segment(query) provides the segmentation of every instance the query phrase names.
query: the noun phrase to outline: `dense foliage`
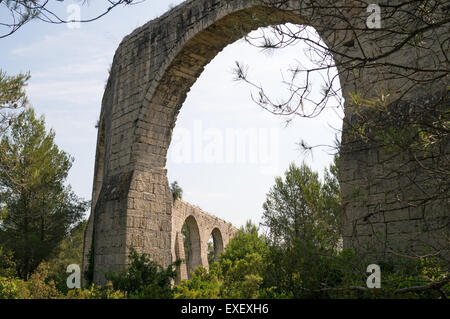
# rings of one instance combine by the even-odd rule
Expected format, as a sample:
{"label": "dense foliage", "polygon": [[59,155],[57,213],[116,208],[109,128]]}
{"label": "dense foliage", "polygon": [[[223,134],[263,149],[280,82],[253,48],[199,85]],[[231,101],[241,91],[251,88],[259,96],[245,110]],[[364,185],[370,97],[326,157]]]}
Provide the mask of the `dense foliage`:
{"label": "dense foliage", "polygon": [[106,278],[111,281],[114,289],[122,291],[126,293],[129,298],[172,298],[171,281],[176,278],[176,273],[174,269],[179,262],[170,265],[165,269],[153,261],[152,262],[147,254],[139,254],[132,248],[129,255],[130,262],[129,266],[125,269],[117,274],[113,272],[106,273]]}
{"label": "dense foliage", "polygon": [[325,171],[325,184],[321,183],[317,173],[312,171],[305,163],[298,168],[295,164],[291,164],[284,178],[277,177],[273,186],[267,195],[267,199],[263,206],[263,216],[264,224],[268,230],[268,237],[273,245],[280,247],[291,247],[298,243],[307,243],[313,247],[325,250],[329,249],[334,250],[338,248],[340,237],[340,227],[342,212],[340,205],[339,189],[337,186],[337,169],[335,165],[330,168],[334,174]]}
{"label": "dense foliage", "polygon": [[0,178],[2,221],[0,225],[0,245],[8,249],[13,253],[19,277],[26,280],[43,260],[48,260],[56,252],[59,244],[66,236],[72,225],[80,220],[87,207],[87,202],[79,199],[65,183],[72,160],[65,152],[60,150],[53,141],[55,136],[52,131],[46,132],[43,118],[36,118],[33,108],[29,108],[13,120],[8,133],[4,135],[0,143],[1,153]]}
{"label": "dense foliage", "polygon": [[48,279],[54,281],[57,288],[60,292],[66,293],[69,291],[66,281],[68,275],[66,271],[68,265],[75,264],[81,265],[82,259],[84,236],[85,229],[87,225],[87,220],[83,220],[77,224],[61,242],[58,249],[59,253],[52,258],[49,262],[50,266]]}
{"label": "dense foliage", "polygon": [[29,74],[19,74],[15,76],[10,76],[0,69],[0,133],[3,133],[11,124],[12,119],[21,112],[27,103],[27,99],[25,91],[25,87],[30,77]]}

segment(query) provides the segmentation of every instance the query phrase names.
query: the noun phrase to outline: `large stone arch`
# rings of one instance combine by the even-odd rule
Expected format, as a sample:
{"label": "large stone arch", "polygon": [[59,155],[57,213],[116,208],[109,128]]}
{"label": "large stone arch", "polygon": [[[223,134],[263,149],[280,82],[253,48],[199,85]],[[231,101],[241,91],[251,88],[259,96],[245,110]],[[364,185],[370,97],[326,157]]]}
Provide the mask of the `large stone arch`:
{"label": "large stone arch", "polygon": [[[174,260],[177,235],[173,228],[174,207],[165,169],[166,157],[177,115],[187,93],[206,65],[226,46],[258,27],[289,22],[313,26],[331,50],[358,50],[344,45],[354,36],[346,32],[330,32],[328,26],[337,24],[330,14],[327,18],[310,16],[310,11],[305,9],[293,14],[280,8],[262,6],[260,1],[234,0],[188,0],[159,18],[149,22],[124,38],[116,52],[102,102],[102,122],[100,126],[105,133],[103,152],[98,141],[97,162],[102,157],[104,165],[100,192],[94,185],[94,193],[98,193],[98,198],[92,210],[85,241],[85,257],[89,253],[91,241],[94,267],[94,282],[104,283],[103,272],[107,270],[118,270],[125,266],[129,247],[133,247],[139,252],[148,253],[156,261],[165,266]],[[373,216],[373,209],[388,192],[384,189],[367,190],[359,199],[354,197],[354,187],[363,186],[380,167],[381,155],[377,149],[353,147],[341,156],[341,172],[342,194],[345,210],[344,247],[359,246],[358,240],[366,241],[371,239],[366,223],[366,216]],[[358,74],[340,73],[340,80],[344,97],[351,91],[370,95],[376,91],[376,69]],[[400,209],[392,220],[377,220],[375,226],[382,234],[407,233],[410,231],[393,223],[400,221],[410,221],[411,209]],[[304,1],[289,1],[286,7],[297,9]],[[366,54],[377,49],[371,41],[366,44]],[[402,59],[414,59],[408,53],[400,51],[397,56]],[[403,84],[388,80],[388,88],[399,88]],[[350,121],[352,115],[346,112],[346,121]],[[381,187],[395,187],[387,184]]]}

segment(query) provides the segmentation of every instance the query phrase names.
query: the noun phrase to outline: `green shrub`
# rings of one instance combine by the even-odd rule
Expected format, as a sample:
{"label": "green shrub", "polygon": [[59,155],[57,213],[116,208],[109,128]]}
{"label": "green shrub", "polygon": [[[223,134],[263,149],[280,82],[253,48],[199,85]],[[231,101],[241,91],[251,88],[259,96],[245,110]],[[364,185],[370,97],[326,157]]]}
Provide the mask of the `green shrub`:
{"label": "green shrub", "polygon": [[210,269],[210,271],[201,266],[194,271],[193,275],[190,280],[185,280],[179,285],[173,286],[174,294],[174,298],[179,299],[217,299],[221,297],[221,289],[224,282],[220,280],[215,268]]}
{"label": "green shrub", "polygon": [[24,299],[29,297],[29,292],[24,281],[20,279],[16,278],[8,277],[0,277],[0,299]]}
{"label": "green shrub", "polygon": [[131,249],[129,256],[131,263],[127,268],[117,274],[110,272],[106,273],[106,278],[111,281],[115,290],[119,290],[125,292],[129,298],[140,298],[153,299],[172,298],[171,282],[175,279],[176,275],[174,268],[179,262],[174,263],[170,265],[165,269],[153,261],[150,260],[148,254],[139,254],[133,249]]}
{"label": "green shrub", "polygon": [[85,289],[72,289],[68,291],[66,297],[70,299],[124,299],[127,297],[125,293],[119,290],[114,290],[112,284],[108,283],[105,287],[100,287],[92,284],[89,288]]}

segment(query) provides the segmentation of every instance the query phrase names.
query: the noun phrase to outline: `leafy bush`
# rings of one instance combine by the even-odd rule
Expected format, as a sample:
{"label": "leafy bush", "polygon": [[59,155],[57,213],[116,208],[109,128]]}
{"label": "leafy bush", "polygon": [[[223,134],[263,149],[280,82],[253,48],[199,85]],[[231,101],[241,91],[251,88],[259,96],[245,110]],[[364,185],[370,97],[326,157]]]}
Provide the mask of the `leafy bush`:
{"label": "leafy bush", "polygon": [[34,299],[57,299],[65,297],[57,288],[55,282],[49,278],[50,265],[47,263],[41,263],[35,271],[27,282],[27,286],[29,293],[29,298]]}
{"label": "leafy bush", "polygon": [[70,299],[122,299],[126,298],[126,293],[119,290],[114,290],[112,284],[108,283],[105,287],[100,287],[92,284],[89,288],[85,289],[72,289],[68,291],[66,297]]}
{"label": "leafy bush", "polygon": [[195,270],[193,275],[190,280],[184,280],[182,284],[174,286],[174,298],[179,299],[217,299],[221,297],[221,289],[223,282],[219,278],[216,271],[212,269],[208,270],[201,266]]}
{"label": "leafy bush", "polygon": [[14,261],[12,252],[1,246],[0,247],[0,276],[9,277],[13,277],[17,276],[16,265],[15,261]]}
{"label": "leafy bush", "polygon": [[174,263],[170,265],[165,269],[153,261],[150,260],[148,254],[139,254],[132,248],[129,255],[131,262],[127,268],[117,274],[110,272],[106,273],[106,278],[112,282],[114,289],[125,292],[129,298],[140,298],[153,299],[172,298],[171,282],[175,279],[176,275],[174,268],[179,262]]}
{"label": "leafy bush", "polygon": [[17,278],[5,277],[0,277],[0,299],[23,299],[29,297],[29,293],[26,284],[23,280]]}
{"label": "leafy bush", "polygon": [[0,277],[0,298],[9,299],[52,299],[65,297],[57,290],[53,281],[47,281],[49,266],[46,262],[39,265],[28,281],[13,277]]}

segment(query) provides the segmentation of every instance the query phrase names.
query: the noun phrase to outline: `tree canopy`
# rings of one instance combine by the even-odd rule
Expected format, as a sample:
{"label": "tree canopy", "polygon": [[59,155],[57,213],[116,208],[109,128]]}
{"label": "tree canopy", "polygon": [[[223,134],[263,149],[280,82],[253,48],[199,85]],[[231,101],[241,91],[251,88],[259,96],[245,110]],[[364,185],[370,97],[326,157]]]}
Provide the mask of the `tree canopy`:
{"label": "tree canopy", "polygon": [[28,102],[25,91],[25,88],[30,77],[29,73],[23,74],[21,73],[15,76],[8,76],[5,72],[0,69],[0,134],[3,134],[5,130],[9,127],[14,116],[21,112]]}
{"label": "tree canopy", "polygon": [[325,175],[325,184],[321,182],[317,173],[313,171],[304,163],[299,167],[292,162],[284,177],[275,177],[275,185],[270,189],[263,207],[263,225],[268,228],[268,234],[273,244],[281,246],[290,246],[300,241],[309,243],[318,248],[337,248],[340,238],[340,226],[342,211],[340,205],[339,187],[337,181],[337,168],[334,164],[331,168],[331,174],[326,170]]}
{"label": "tree canopy", "polygon": [[43,117],[37,118],[33,109],[29,108],[13,120],[10,129],[0,142],[1,153],[0,168],[0,187],[1,191],[0,204],[4,217],[0,225],[0,244],[13,252],[19,276],[26,280],[42,261],[49,258],[55,251],[61,241],[68,233],[72,225],[81,219],[88,203],[77,197],[72,191],[70,187],[65,185],[66,179],[73,160],[68,154],[58,148],[54,141],[55,133],[51,130],[46,132]]}

